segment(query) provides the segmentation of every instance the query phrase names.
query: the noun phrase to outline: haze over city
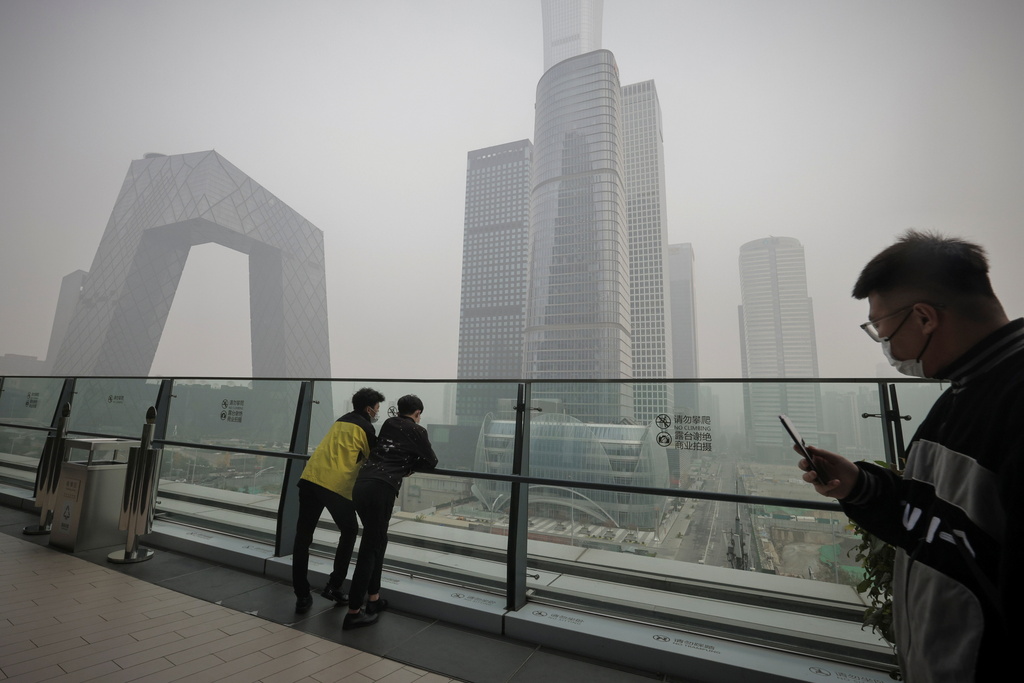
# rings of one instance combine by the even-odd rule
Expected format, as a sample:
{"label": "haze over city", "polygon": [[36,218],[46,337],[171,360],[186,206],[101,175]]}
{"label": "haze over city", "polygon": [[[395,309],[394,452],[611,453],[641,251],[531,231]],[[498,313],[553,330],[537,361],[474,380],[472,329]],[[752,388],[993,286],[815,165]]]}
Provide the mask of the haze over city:
{"label": "haze over city", "polygon": [[[130,161],[150,151],[172,154],[213,148],[325,232],[333,376],[377,378],[454,378],[456,368],[466,151],[533,136],[533,101],[543,67],[539,1],[225,2],[14,2],[0,5],[0,46],[4,158],[0,165],[0,282],[9,294],[0,300],[0,352],[44,356],[61,277],[76,269],[88,269]],[[1023,247],[1024,97],[1019,81],[1024,6],[1014,2],[673,2],[605,0],[603,46],[615,53],[623,83],[656,80],[664,119],[669,241],[693,243],[702,377],[736,377],[741,373],[736,308],[740,301],[737,260],[741,244],[769,235],[794,237],[804,245],[822,377],[874,377],[882,354],[855,326],[866,318],[866,304],[849,299],[850,288],[862,264],[906,228],[932,229],[976,239],[990,252],[994,286],[1012,318],[1024,312],[1024,277],[1015,263]],[[152,369],[153,375],[250,376],[247,257],[216,245],[193,248]],[[402,298],[415,303],[402,317],[389,314],[387,303]]]}

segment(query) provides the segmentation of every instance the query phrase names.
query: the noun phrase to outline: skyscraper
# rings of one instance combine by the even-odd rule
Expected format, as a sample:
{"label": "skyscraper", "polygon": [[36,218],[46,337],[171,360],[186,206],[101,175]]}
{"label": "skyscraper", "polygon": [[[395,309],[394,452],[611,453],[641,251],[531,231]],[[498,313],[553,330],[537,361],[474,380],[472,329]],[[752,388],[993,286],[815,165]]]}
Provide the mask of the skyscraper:
{"label": "skyscraper", "polygon": [[[604,49],[560,61],[543,75],[537,87],[533,184],[531,196],[531,245],[524,373],[530,379],[570,380],[577,379],[632,379],[632,338],[626,206],[619,112],[620,87],[614,55]],[[554,394],[565,402],[566,412],[584,421],[615,422],[632,415],[632,388],[626,383],[608,384],[561,384]]]}
{"label": "skyscraper", "polygon": [[[698,351],[696,329],[694,274],[693,270],[694,256],[692,245],[688,243],[668,245],[668,286],[671,298],[671,326],[672,334],[671,353],[674,377],[690,379],[699,377]],[[705,415],[711,418],[713,425],[718,425],[717,409],[713,411],[710,407],[717,406],[717,401],[712,398],[709,387],[694,383],[673,383],[674,414],[689,415]],[[678,458],[670,456],[670,468],[674,477],[685,487],[691,452],[680,449]]]}
{"label": "skyscraper", "polygon": [[[749,242],[741,246],[739,262],[742,304],[738,307],[743,376],[751,378],[811,378],[819,376],[812,303],[808,295],[803,247],[795,238],[771,237]],[[747,432],[753,440],[752,446],[759,457],[770,458],[787,455],[786,437],[779,428],[777,415],[784,412],[791,417],[805,438],[812,439],[820,428],[820,391],[817,384],[773,383],[744,384]]]}
{"label": "skyscraper", "polygon": [[[459,340],[458,379],[520,379],[522,370],[528,256],[530,179],[533,145],[528,139],[469,152],[467,165]],[[456,402],[460,420],[474,420],[496,410],[497,398],[510,398],[500,388],[481,384],[459,384]]]}
{"label": "skyscraper", "polygon": [[[622,87],[621,112],[628,222],[633,363],[633,376],[638,379],[675,377],[672,352],[671,293],[666,286],[669,276],[663,139],[661,110],[654,81],[650,80]],[[671,404],[669,386],[663,383],[636,384],[634,395],[635,419],[643,424],[649,422],[661,413],[669,412]]]}
{"label": "skyscraper", "polygon": [[560,61],[601,48],[603,9],[603,0],[543,0],[542,7],[544,38],[544,70],[546,71]]}
{"label": "skyscraper", "polygon": [[177,155],[148,154],[132,162],[80,293],[53,368],[54,375],[148,376],[191,246],[212,241],[248,255],[253,373],[255,377],[330,377],[330,363],[324,253],[322,232],[213,150]]}
{"label": "skyscraper", "polygon": [[695,305],[696,300],[693,268],[694,256],[692,244],[687,243],[669,245],[668,250],[669,287],[671,296],[673,377],[679,378],[699,378],[699,358],[697,340]]}

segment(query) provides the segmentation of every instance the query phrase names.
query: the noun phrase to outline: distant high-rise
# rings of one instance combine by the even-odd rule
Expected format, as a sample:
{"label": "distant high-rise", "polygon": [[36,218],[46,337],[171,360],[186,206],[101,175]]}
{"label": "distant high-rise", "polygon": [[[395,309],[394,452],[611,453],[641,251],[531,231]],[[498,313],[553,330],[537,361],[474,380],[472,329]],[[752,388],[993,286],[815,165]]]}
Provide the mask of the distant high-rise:
{"label": "distant high-rise", "polygon": [[[615,59],[609,51],[599,50],[560,61],[543,75],[537,87],[533,183],[531,198],[531,246],[524,375],[533,380],[632,379],[632,339],[626,201],[619,111],[620,87]],[[552,394],[565,402],[566,412],[584,421],[615,422],[633,415],[632,388],[625,382],[612,384],[561,384]]]}
{"label": "distant high-rise", "polygon": [[[818,377],[818,366],[812,302],[808,295],[803,247],[795,238],[771,237],[749,242],[741,246],[739,263],[742,305],[738,309],[743,377],[777,379]],[[784,412],[791,417],[806,438],[813,439],[820,426],[820,392],[817,384],[789,384],[777,382],[744,385],[748,436],[752,435],[756,452],[765,457],[786,453],[785,435],[780,431],[777,415]]]}
{"label": "distant high-rise", "polygon": [[601,45],[603,10],[603,0],[543,0],[542,7],[544,38],[544,70],[546,71],[560,61],[589,52],[600,49]]}
{"label": "distant high-rise", "polygon": [[669,272],[669,287],[671,295],[673,376],[677,378],[699,378],[699,358],[697,340],[695,305],[696,301],[694,279],[694,253],[691,243],[681,243],[668,246]]}
{"label": "distant high-rise", "polygon": [[[672,352],[673,340],[671,293],[667,287],[669,273],[663,139],[661,110],[654,81],[650,80],[621,87],[621,137],[624,154],[629,242],[630,284],[633,360],[633,375],[637,380],[675,377]],[[669,385],[661,383],[638,384],[634,392],[635,419],[643,424],[649,422],[661,413],[670,412],[671,405]]]}
{"label": "distant high-rise", "polygon": [[[81,290],[53,366],[54,375],[148,376],[191,246],[211,241],[248,255],[253,373],[254,377],[330,377],[330,363],[323,235],[321,231],[213,150],[177,155],[149,154],[131,164],[89,271],[82,281]],[[55,334],[64,323],[55,319]]]}
{"label": "distant high-rise", "polygon": [[[522,371],[528,257],[530,180],[533,145],[528,139],[469,152],[467,164],[458,361],[458,379],[520,379]],[[511,398],[499,386],[460,384],[456,401],[459,420],[474,420],[496,410],[498,398]]]}
{"label": "distant high-rise", "polygon": [[[672,333],[671,354],[675,378],[690,379],[699,377],[698,350],[696,328],[694,272],[694,252],[690,243],[668,245],[668,286],[671,297],[671,325]],[[710,414],[708,407],[713,400],[709,392],[702,396],[700,384],[678,382],[673,385],[674,414],[689,415],[706,415],[712,418],[712,425],[719,425],[717,415]],[[688,451],[681,451],[677,469],[673,468],[673,475],[684,481],[689,465]],[[672,459],[670,465],[675,466],[676,460]]]}

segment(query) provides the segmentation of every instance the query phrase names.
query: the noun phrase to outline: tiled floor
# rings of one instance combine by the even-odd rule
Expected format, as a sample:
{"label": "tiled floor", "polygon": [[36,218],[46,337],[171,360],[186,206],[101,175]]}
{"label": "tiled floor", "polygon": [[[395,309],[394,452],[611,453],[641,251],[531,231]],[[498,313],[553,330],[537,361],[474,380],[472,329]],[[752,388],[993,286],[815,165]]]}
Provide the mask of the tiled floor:
{"label": "tiled floor", "polygon": [[134,565],[116,565],[105,562],[110,548],[73,555],[46,547],[46,537],[22,536],[21,528],[38,520],[26,512],[0,506],[0,681],[172,681],[307,682],[394,683],[464,681],[475,683],[540,683],[585,680],[589,683],[637,683],[664,679],[641,671],[629,671],[513,640],[475,632],[419,616],[389,610],[374,627],[342,633],[341,624],[345,610],[316,596],[312,612],[298,618],[289,584],[162,550],[152,560]]}

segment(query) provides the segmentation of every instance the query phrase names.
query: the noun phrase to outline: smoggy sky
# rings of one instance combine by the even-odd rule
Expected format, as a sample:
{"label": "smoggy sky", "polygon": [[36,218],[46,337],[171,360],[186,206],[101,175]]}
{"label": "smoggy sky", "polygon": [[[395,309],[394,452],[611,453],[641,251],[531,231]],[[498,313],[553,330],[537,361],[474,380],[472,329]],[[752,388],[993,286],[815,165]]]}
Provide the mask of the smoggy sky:
{"label": "smoggy sky", "polygon": [[[0,13],[0,352],[45,356],[61,277],[89,267],[130,162],[148,152],[174,154],[213,148],[325,232],[333,376],[362,378],[454,378],[456,371],[466,151],[533,136],[533,102],[542,67],[541,3],[530,0],[225,1],[1,0]],[[1024,4],[1014,0],[720,0],[605,0],[604,43],[616,55],[623,84],[654,78],[664,117],[669,242],[693,242],[696,258],[697,316],[702,377],[736,377],[740,371],[737,319],[739,246],[767,235],[796,237],[805,247],[822,377],[874,377],[882,353],[858,328],[868,307],[848,295],[860,267],[905,228],[933,229],[976,239],[990,252],[994,284],[1012,318],[1024,314],[1024,40]],[[193,248],[153,368],[153,374],[250,375],[246,257],[216,245]]]}

